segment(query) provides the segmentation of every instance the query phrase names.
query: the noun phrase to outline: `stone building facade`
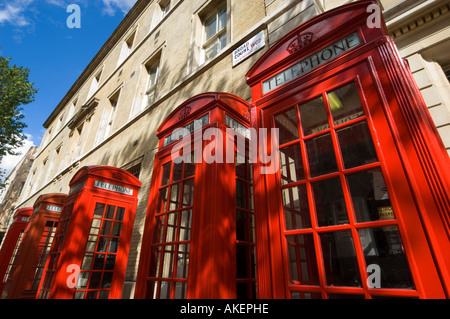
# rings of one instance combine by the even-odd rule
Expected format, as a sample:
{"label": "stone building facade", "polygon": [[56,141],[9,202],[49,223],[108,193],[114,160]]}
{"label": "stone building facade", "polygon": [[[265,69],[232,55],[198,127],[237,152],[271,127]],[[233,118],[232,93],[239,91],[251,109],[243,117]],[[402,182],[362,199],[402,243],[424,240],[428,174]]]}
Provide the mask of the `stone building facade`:
{"label": "stone building facade", "polygon": [[[206,92],[229,92],[251,102],[251,91],[246,82],[246,74],[256,61],[276,42],[296,27],[319,14],[351,1],[325,0],[138,0],[44,123],[46,133],[36,155],[16,208],[30,207],[42,193],[69,193],[69,181],[81,167],[91,165],[110,165],[128,170],[142,182],[131,244],[123,298],[132,298],[138,264],[154,159],[158,146],[157,129],[168,115],[178,106],[193,96]],[[450,0],[417,0],[413,1],[380,0],[388,28],[402,55],[408,62],[447,150],[450,155],[450,87],[447,76],[450,66],[448,51],[450,47]],[[234,50],[260,32],[264,34],[265,46],[235,67],[232,62]]]}

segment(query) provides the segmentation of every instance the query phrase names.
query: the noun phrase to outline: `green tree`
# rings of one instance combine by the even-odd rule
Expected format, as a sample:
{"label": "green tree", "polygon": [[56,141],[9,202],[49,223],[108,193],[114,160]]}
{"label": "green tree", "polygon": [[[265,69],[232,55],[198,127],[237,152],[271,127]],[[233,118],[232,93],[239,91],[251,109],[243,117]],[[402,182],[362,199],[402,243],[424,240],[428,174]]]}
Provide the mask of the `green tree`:
{"label": "green tree", "polygon": [[[10,57],[7,58],[0,56],[0,162],[5,155],[17,155],[14,150],[18,147],[22,146],[23,142],[26,138],[23,134],[23,130],[27,125],[22,121],[24,117],[22,106],[30,103],[34,101],[34,96],[37,92],[37,89],[33,88],[34,83],[30,83],[28,79],[29,75],[29,69],[14,65],[10,66]],[[0,188],[2,187],[0,182]]]}

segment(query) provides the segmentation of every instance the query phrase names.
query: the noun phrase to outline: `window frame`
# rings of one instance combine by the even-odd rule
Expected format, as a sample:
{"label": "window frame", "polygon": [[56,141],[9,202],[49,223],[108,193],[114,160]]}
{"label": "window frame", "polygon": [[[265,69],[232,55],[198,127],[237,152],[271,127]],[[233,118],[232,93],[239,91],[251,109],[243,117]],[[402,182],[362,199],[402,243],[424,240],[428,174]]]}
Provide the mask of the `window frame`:
{"label": "window frame", "polygon": [[[210,60],[219,55],[222,50],[226,47],[229,42],[228,35],[229,25],[228,27],[229,21],[228,16],[229,12],[228,8],[227,1],[223,1],[219,3],[219,5],[214,7],[208,12],[201,17],[201,25],[202,23],[201,32],[201,60],[203,63]],[[211,37],[207,38],[206,26],[208,22],[212,21],[215,20],[216,29],[214,34]],[[218,45],[220,47],[215,54],[208,57],[207,54],[208,49],[212,48],[214,45]],[[221,14],[224,10],[225,17],[226,19],[225,24],[221,29],[219,23]],[[225,36],[225,43],[222,47],[221,38],[223,36]]]}

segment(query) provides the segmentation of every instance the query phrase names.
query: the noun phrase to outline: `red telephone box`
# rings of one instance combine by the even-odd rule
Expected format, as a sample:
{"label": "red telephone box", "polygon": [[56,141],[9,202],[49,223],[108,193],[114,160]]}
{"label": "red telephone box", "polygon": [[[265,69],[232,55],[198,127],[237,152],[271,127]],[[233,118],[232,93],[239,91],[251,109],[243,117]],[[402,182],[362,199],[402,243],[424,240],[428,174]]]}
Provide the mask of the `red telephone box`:
{"label": "red telephone box", "polygon": [[275,174],[260,175],[261,162],[255,165],[255,206],[257,242],[257,252],[263,251],[271,258],[262,259],[258,266],[258,287],[262,287],[260,298],[377,298],[381,297],[444,298],[450,296],[449,187],[449,158],[406,63],[400,56],[383,23],[380,28],[372,27],[370,5],[376,5],[377,1],[357,1],[317,16],[295,29],[268,50],[247,74],[247,80],[252,89],[252,126],[258,128],[279,128],[277,146],[268,139],[268,148],[279,154],[279,171]]}
{"label": "red telephone box", "polygon": [[[255,250],[252,179],[245,136],[249,126],[249,106],[247,102],[233,95],[224,93],[204,93],[190,99],[181,105],[162,123],[157,132],[160,143],[155,159],[150,193],[135,292],[135,298],[162,299],[255,297],[256,284],[255,265]],[[242,142],[240,148],[238,140]]]}
{"label": "red telephone box", "polygon": [[13,221],[9,228],[7,233],[2,244],[0,254],[0,295],[2,292],[5,284],[9,277],[18,249],[23,237],[24,231],[28,223],[30,217],[33,211],[33,207],[28,207],[26,208],[18,209],[13,217]]}
{"label": "red telephone box", "polygon": [[41,299],[121,299],[129,250],[137,203],[137,195],[142,183],[130,173],[118,168],[106,166],[91,166],[81,168],[70,181],[70,192],[64,204],[59,227],[47,262],[45,276],[41,283],[37,297]]}
{"label": "red telephone box", "polygon": [[33,212],[24,233],[22,241],[20,245],[3,292],[1,298],[14,299],[34,299],[36,295],[47,259],[59,221],[66,194],[47,194],[39,196],[33,207]]}

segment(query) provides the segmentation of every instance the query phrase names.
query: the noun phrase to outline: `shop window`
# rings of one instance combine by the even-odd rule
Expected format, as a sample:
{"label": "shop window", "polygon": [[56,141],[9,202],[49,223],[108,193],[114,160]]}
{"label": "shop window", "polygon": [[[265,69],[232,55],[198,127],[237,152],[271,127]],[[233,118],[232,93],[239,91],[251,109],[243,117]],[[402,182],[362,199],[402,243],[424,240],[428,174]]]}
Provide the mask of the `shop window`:
{"label": "shop window", "polygon": [[211,59],[217,55],[227,44],[227,13],[226,2],[223,2],[208,14],[205,17],[202,21],[203,23],[203,42],[202,46],[203,52],[203,60],[207,61]]}

